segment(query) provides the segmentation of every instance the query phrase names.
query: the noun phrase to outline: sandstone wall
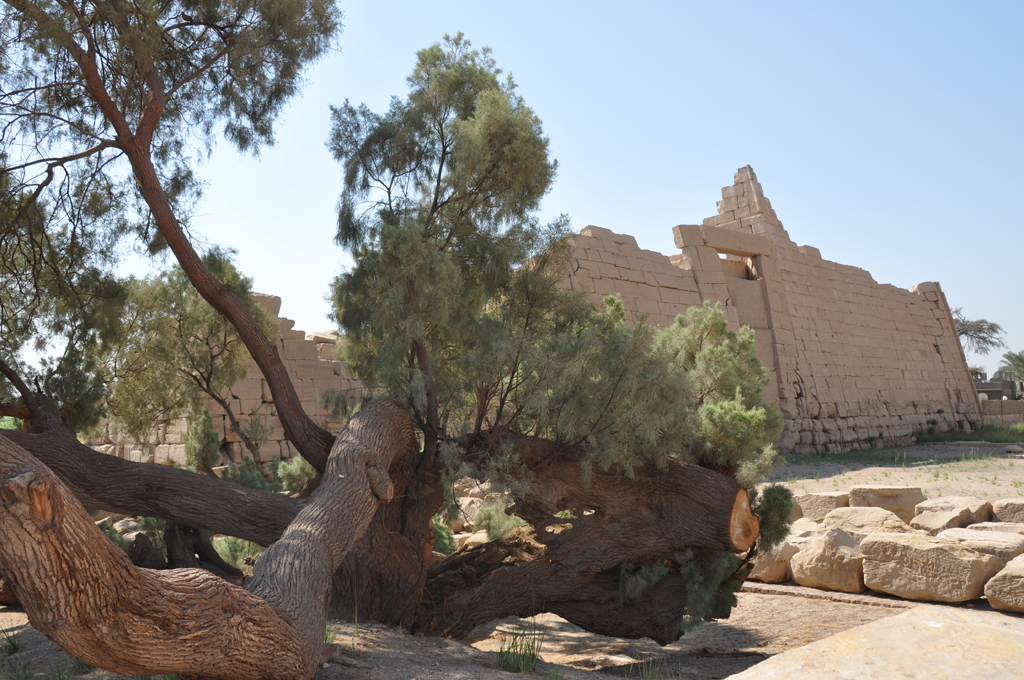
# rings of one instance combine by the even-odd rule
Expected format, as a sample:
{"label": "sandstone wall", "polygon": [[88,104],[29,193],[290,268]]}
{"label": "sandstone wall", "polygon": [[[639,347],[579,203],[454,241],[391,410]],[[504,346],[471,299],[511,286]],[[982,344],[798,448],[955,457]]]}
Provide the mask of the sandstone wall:
{"label": "sandstone wall", "polygon": [[[273,315],[278,318],[278,349],[305,411],[313,420],[333,433],[339,433],[344,424],[324,407],[320,397],[328,390],[341,390],[350,400],[357,401],[366,393],[362,384],[348,372],[347,363],[333,359],[338,336],[333,332],[320,332],[307,335],[303,331],[294,329],[294,320],[278,317],[282,300],[275,296],[256,294],[257,300]],[[275,458],[286,459],[298,454],[286,439],[275,409],[272,396],[260,370],[254,364],[246,376],[222,394],[243,429],[249,424],[251,414],[258,413],[271,428],[267,440],[259,448],[259,463],[267,463]],[[187,422],[182,420],[159,423],[148,442],[142,444],[125,439],[119,435],[116,422],[107,422],[104,436],[90,442],[97,449],[129,460],[185,464],[184,437],[187,431]],[[248,452],[232,430],[226,414],[214,400],[208,398],[205,403],[213,417],[214,425],[222,440],[222,453],[233,462],[239,462]]]}
{"label": "sandstone wall", "polygon": [[821,452],[908,442],[915,432],[926,429],[968,428],[980,420],[979,403],[945,298],[937,282],[921,283],[911,291],[876,283],[867,271],[822,259],[816,247],[798,246],[789,238],[749,166],[736,172],[734,184],[723,188],[717,214],[698,225],[679,225],[672,230],[680,253],[671,257],[638,248],[634,238],[587,226],[576,239],[576,268],[567,285],[591,291],[595,298],[619,292],[631,320],[645,313],[654,324],[665,326],[688,307],[706,300],[722,301],[732,326],[748,325],[756,331],[759,358],[772,370],[766,401],[777,398],[787,423],[780,445],[786,451]]}
{"label": "sandstone wall", "polygon": [[982,400],[980,404],[981,408],[981,421],[985,426],[1006,427],[1024,422],[1024,400]]}

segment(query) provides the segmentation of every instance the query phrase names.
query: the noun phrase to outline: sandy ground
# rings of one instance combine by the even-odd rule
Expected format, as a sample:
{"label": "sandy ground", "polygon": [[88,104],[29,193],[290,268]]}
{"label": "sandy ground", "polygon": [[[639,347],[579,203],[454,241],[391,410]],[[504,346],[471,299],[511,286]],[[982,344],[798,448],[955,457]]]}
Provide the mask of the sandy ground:
{"label": "sandy ground", "polygon": [[[536,626],[544,635],[536,677],[593,678],[627,677],[633,662],[662,659],[679,678],[706,680],[725,678],[749,667],[771,655],[827,637],[839,631],[899,613],[906,609],[863,605],[784,595],[739,593],[739,604],[730,619],[708,623],[664,648],[649,640],[631,640],[591,635],[553,615],[536,616]],[[428,680],[459,680],[524,677],[497,670],[497,652],[503,632],[516,629],[520,619],[506,619],[473,631],[479,637],[475,643],[411,636],[389,627],[375,624],[360,624],[357,636],[351,624],[336,624],[337,642],[351,660],[348,664],[330,663],[318,670],[314,680]],[[28,626],[26,617],[17,607],[0,607],[0,626],[15,635],[21,649],[1,662],[8,677],[28,680],[37,676],[54,680],[78,677],[94,680],[120,680],[126,676],[78,667],[58,646]],[[640,677],[635,666],[631,676]]]}
{"label": "sandy ground", "polygon": [[847,491],[851,486],[865,484],[921,487],[926,497],[955,496],[973,496],[989,501],[1024,496],[1024,456],[1006,453],[1006,444],[965,443],[951,444],[946,443],[824,455],[786,455],[787,464],[774,472],[770,481],[788,486],[796,494],[824,491]]}

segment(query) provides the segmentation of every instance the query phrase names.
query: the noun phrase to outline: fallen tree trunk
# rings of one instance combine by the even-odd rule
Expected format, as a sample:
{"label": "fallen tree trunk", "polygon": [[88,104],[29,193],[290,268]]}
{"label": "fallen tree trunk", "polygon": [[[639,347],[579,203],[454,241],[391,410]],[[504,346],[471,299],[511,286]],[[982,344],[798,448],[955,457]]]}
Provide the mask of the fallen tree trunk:
{"label": "fallen tree trunk", "polygon": [[365,532],[380,504],[389,502],[394,490],[386,471],[395,457],[412,456],[417,446],[411,421],[403,407],[384,401],[367,407],[357,415],[338,439],[329,458],[321,486],[278,541],[258,561],[253,581],[246,591],[198,569],[154,571],[134,567],[122,551],[105,538],[61,480],[25,450],[0,437],[0,572],[10,575],[31,624],[77,658],[113,671],[130,675],[172,673],[213,678],[310,678],[321,659],[330,577]]}
{"label": "fallen tree trunk", "polygon": [[[534,526],[535,536],[514,538],[454,555],[431,568],[414,629],[419,633],[462,638],[481,623],[512,615],[526,617],[550,611],[591,632],[620,637],[649,637],[664,645],[680,637],[679,621],[688,604],[687,587],[681,587],[681,576],[668,574],[635,602],[623,597],[620,586],[622,563],[671,563],[681,551],[696,550],[743,552],[751,547],[758,534],[758,519],[751,513],[747,493],[731,478],[688,463],[670,460],[664,470],[651,464],[637,471],[634,479],[624,479],[610,473],[594,472],[588,482],[579,463],[556,459],[533,468],[536,475],[526,498],[511,510]],[[570,510],[575,517],[557,518],[555,513]]]}
{"label": "fallen tree trunk", "polygon": [[167,466],[132,462],[98,452],[80,443],[71,433],[61,430],[32,434],[11,430],[0,430],[0,436],[22,447],[49,467],[86,507],[127,515],[155,517],[221,534],[235,536],[267,547],[278,539],[306,502],[285,495],[251,489],[210,477]]}

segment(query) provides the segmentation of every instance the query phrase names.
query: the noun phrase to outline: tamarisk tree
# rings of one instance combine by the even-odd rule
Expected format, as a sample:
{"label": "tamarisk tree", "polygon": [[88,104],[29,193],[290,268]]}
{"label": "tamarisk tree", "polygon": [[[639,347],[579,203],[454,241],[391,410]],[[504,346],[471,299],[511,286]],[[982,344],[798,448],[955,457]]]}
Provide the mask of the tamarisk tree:
{"label": "tamarisk tree", "polygon": [[[128,674],[176,673],[219,678],[309,678],[323,657],[323,628],[333,582],[335,607],[380,620],[429,634],[463,636],[477,624],[503,615],[553,611],[594,632],[674,640],[696,621],[726,614],[756,540],[773,541],[788,511],[786,494],[773,489],[754,499],[752,488],[773,462],[778,412],[758,403],[765,379],[749,331],[730,332],[719,309],[697,308],[663,332],[642,321],[629,325],[616,298],[600,309],[561,285],[571,263],[565,220],[542,226],[534,216],[556,173],[539,120],[485,50],[476,52],[460,35],[418,53],[408,95],[383,114],[346,104],[335,110],[331,149],[346,166],[337,240],[353,251],[357,264],[337,279],[331,292],[353,366],[388,398],[363,408],[336,440],[303,413],[279,356],[242,299],[212,273],[193,248],[182,222],[196,188],[185,154],[189,133],[205,139],[218,128],[243,150],[271,140],[273,118],[294,90],[302,67],[324,52],[338,24],[337,10],[316,0],[148,5],[5,0],[2,69],[6,194],[19,217],[38,206],[110,206],[88,212],[91,233],[136,234],[152,251],[168,247],[199,294],[230,321],[267,380],[286,435],[324,479],[309,501],[239,487],[202,475],[103,456],[81,445],[13,371],[3,372],[29,408],[33,432],[0,431],[0,571],[10,577],[32,624],[82,660]],[[244,591],[201,570],[138,570],[90,523],[81,506],[162,518],[268,545]],[[427,568],[432,544],[431,518],[444,506],[447,482],[466,473],[498,482],[524,526],[515,533]]]}

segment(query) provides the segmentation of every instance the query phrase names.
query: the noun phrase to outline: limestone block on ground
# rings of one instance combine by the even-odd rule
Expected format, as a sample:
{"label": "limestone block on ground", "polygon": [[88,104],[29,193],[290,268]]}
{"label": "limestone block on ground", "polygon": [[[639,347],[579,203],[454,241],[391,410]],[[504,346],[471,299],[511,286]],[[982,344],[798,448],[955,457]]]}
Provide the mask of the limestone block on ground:
{"label": "limestone block on ground", "polygon": [[1003,522],[1024,523],[1024,498],[1002,499],[993,503],[993,520]]}
{"label": "limestone block on ground", "polygon": [[985,586],[984,593],[990,605],[995,609],[1005,611],[1024,613],[1024,555],[1020,555],[1009,562],[1006,567],[990,580]]}
{"label": "limestone block on ground", "polygon": [[888,534],[876,533],[866,538],[860,545],[864,555],[864,583],[870,589],[908,599],[929,601],[960,602],[976,599],[982,594],[985,583],[1006,565],[999,558],[972,550],[949,540],[917,534]]}
{"label": "limestone block on ground", "polygon": [[790,578],[789,566],[791,558],[799,552],[798,548],[789,541],[785,541],[769,553],[757,556],[754,568],[748,577],[750,579],[770,583],[782,583]]}
{"label": "limestone block on ground", "polygon": [[838,527],[829,527],[823,535],[791,557],[790,566],[793,580],[803,586],[836,591],[856,593],[864,592],[863,565],[864,557],[855,538]]}
{"label": "limestone block on ground", "polygon": [[915,531],[894,513],[883,508],[873,507],[847,507],[835,509],[826,516],[823,522],[824,527],[836,527],[846,532],[855,538],[858,542],[862,542],[869,535],[877,532],[910,533]]}
{"label": "limestone block on ground", "polygon": [[806,518],[802,518],[793,522],[791,525],[788,538],[795,538],[816,537],[821,535],[825,530],[823,526],[818,522]]}
{"label": "limestone block on ground", "polygon": [[459,512],[456,517],[448,522],[449,528],[455,533],[466,531],[474,527],[477,516],[485,503],[484,499],[469,497],[461,497],[456,499],[459,506]]}
{"label": "limestone block on ground", "polygon": [[938,538],[955,541],[971,549],[979,552],[996,556],[1006,563],[1024,553],[1024,536],[1018,533],[989,531],[980,531],[969,528],[956,528],[942,531],[938,534]]}
{"label": "limestone block on ground", "polygon": [[821,492],[804,494],[794,497],[794,503],[800,506],[803,517],[820,523],[828,513],[839,507],[847,507],[849,503],[849,495],[844,492]]}
{"label": "limestone block on ground", "polygon": [[480,531],[472,534],[462,534],[459,536],[465,536],[465,538],[459,542],[459,550],[468,549],[486,543],[488,540],[486,531]]}
{"label": "limestone block on ground", "polygon": [[935,535],[945,530],[963,527],[970,523],[971,513],[968,508],[961,508],[957,510],[948,510],[926,511],[915,516],[910,523],[912,527],[926,532],[931,535]]}
{"label": "limestone block on ground", "polygon": [[973,497],[961,496],[951,496],[925,500],[915,507],[915,513],[919,515],[925,512],[948,511],[968,508],[971,514],[969,523],[972,524],[989,521],[992,513],[992,504],[987,501]]}
{"label": "limestone block on ground", "polygon": [[849,507],[877,507],[892,511],[905,522],[909,522],[914,517],[916,505],[926,500],[919,487],[890,486],[876,485],[858,485],[851,487],[849,494]]}
{"label": "limestone block on ground", "polygon": [[1024,535],[1024,523],[1000,522],[982,522],[984,523],[973,524],[968,527],[973,530],[989,531],[1015,533]]}

